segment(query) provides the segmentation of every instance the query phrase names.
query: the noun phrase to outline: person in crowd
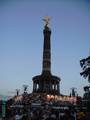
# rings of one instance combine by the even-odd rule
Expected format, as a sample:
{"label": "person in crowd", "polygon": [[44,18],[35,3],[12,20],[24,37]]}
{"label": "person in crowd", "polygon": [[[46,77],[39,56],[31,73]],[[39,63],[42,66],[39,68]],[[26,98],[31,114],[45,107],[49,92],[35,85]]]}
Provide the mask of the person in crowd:
{"label": "person in crowd", "polygon": [[64,114],[63,120],[71,120],[71,116],[69,108],[68,110],[67,108],[64,112],[65,116]]}

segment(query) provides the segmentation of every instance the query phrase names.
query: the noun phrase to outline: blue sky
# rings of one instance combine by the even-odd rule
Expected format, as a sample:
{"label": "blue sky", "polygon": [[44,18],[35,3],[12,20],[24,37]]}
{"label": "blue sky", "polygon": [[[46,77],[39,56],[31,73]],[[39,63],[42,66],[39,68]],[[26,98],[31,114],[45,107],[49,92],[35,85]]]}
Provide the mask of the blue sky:
{"label": "blue sky", "polygon": [[50,27],[52,32],[51,37],[51,48],[52,58],[51,60],[52,64],[51,68],[52,70],[52,74],[55,75],[59,76],[61,78],[60,89],[61,93],[64,94],[69,94],[71,90],[69,89],[76,86],[77,90],[77,91],[79,95],[83,95],[83,86],[88,85],[88,84],[87,80],[84,80],[80,75],[81,70],[79,62],[79,60],[89,55],[90,47],[90,4],[89,0],[36,0],[0,0],[0,94],[8,95],[12,95],[11,91],[12,92],[16,90],[14,89],[21,89],[21,93],[23,84],[27,84],[29,86],[28,89],[29,92],[32,92],[32,77],[41,74],[42,68],[42,64],[43,42],[43,33],[44,23],[42,19],[46,16],[50,16],[51,20],[50,21]]}

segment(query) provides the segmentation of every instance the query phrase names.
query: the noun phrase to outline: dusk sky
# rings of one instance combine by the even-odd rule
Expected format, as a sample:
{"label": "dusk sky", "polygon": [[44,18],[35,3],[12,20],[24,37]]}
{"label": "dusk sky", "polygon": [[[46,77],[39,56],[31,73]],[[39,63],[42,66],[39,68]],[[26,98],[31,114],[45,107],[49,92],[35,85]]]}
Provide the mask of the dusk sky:
{"label": "dusk sky", "polygon": [[43,19],[45,16],[49,16],[51,20],[49,26],[52,32],[51,37],[51,61],[52,65],[51,66],[51,70],[53,75],[56,75],[61,78],[60,87],[60,91],[62,94],[69,95],[72,87],[73,87],[77,88],[77,92],[79,95],[83,95],[83,87],[89,84],[87,80],[80,76],[81,69],[79,61],[84,58],[89,56],[90,48],[90,1],[88,0],[0,0],[0,94],[7,95],[12,95],[12,92],[16,91],[15,90],[15,89],[19,89],[23,92],[23,87],[21,87],[25,84],[28,85],[28,92],[32,93],[32,77],[42,73],[42,68],[43,45],[43,35],[44,23]]}

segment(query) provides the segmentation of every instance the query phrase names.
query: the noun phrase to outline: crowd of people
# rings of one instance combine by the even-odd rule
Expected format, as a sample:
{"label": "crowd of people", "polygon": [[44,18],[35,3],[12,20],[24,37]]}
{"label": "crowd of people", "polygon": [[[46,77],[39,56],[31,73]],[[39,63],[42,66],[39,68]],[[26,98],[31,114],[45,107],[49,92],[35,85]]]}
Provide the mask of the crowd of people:
{"label": "crowd of people", "polygon": [[35,100],[34,98],[33,101],[29,103],[25,101],[25,103],[21,104],[23,103],[16,103],[10,106],[10,108],[9,108],[5,117],[6,118],[0,118],[0,120],[90,120],[90,110],[81,109],[80,107],[78,108],[72,104],[68,103],[67,104],[63,102],[61,102],[64,104],[60,104],[62,103],[60,102],[53,100],[47,101],[39,97]]}
{"label": "crowd of people", "polygon": [[33,106],[29,109],[28,110],[26,113],[22,113],[22,110],[19,111],[15,113],[15,111],[13,111],[13,114],[8,117],[4,119],[0,119],[1,120],[90,120],[90,112],[82,110],[81,109],[75,110],[75,108],[66,107],[54,106],[45,105],[43,106]]}

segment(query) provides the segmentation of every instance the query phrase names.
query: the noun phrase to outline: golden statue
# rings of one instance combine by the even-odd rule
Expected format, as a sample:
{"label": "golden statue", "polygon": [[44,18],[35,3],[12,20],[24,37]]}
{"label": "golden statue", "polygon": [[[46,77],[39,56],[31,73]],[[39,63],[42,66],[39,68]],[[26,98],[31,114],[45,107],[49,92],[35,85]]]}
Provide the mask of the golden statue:
{"label": "golden statue", "polygon": [[48,26],[50,19],[47,15],[43,20],[45,21],[45,26]]}

